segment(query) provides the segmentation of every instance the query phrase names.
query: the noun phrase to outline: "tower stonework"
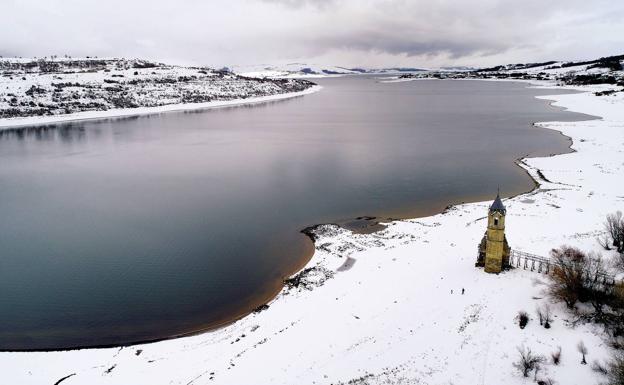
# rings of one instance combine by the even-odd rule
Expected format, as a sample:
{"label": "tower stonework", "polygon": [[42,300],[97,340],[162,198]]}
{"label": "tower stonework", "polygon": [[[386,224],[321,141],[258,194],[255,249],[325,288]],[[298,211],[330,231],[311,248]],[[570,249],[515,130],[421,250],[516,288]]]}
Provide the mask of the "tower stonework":
{"label": "tower stonework", "polygon": [[487,229],[483,238],[479,246],[479,255],[477,261],[476,266],[484,267],[485,272],[490,273],[500,273],[503,269],[509,265],[509,259],[510,249],[505,236],[505,224],[506,210],[498,194],[488,211],[488,220]]}

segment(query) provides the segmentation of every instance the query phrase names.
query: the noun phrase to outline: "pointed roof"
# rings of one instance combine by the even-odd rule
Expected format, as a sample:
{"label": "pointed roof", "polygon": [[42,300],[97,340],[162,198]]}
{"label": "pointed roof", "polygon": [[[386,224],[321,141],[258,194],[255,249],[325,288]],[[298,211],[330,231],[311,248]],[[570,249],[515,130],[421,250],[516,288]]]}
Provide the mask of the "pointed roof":
{"label": "pointed roof", "polygon": [[498,192],[497,195],[494,201],[490,207],[489,210],[492,211],[499,211],[503,213],[505,213],[506,209],[502,202],[500,198],[500,194]]}

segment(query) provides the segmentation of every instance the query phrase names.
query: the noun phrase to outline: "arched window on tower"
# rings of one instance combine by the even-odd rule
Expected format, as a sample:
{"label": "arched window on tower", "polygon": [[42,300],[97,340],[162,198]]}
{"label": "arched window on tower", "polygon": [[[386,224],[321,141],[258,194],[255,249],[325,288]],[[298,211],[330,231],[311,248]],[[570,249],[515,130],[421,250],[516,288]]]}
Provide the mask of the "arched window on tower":
{"label": "arched window on tower", "polygon": [[494,220],[494,225],[497,226],[499,225],[499,221],[498,217],[495,217]]}

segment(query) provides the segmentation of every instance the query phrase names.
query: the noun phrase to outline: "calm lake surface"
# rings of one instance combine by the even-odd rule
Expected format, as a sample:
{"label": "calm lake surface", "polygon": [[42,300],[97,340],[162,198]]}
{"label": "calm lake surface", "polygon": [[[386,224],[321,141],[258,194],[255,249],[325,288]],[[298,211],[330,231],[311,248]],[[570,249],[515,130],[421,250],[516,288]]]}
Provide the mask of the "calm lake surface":
{"label": "calm lake surface", "polygon": [[312,224],[343,221],[360,216],[403,217],[433,213],[452,203],[493,197],[498,185],[506,196],[531,189],[533,182],[513,161],[525,155],[544,155],[567,151],[569,141],[557,132],[532,127],[534,121],[588,119],[585,115],[563,112],[533,97],[558,91],[529,89],[520,83],[428,80],[399,83],[380,83],[366,76],[318,80],[325,89],[313,95],[261,105],[29,128],[0,132],[0,349],[43,349],[130,343],[195,332],[249,312],[280,290],[282,279],[307,261],[312,243],[299,231]]}

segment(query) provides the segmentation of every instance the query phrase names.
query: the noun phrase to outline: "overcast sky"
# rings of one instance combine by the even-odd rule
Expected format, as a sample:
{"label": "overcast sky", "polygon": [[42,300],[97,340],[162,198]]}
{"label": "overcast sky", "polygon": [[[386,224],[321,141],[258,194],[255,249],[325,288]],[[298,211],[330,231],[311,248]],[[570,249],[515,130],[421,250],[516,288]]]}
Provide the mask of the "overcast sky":
{"label": "overcast sky", "polygon": [[411,66],[432,67],[452,65],[486,65],[556,59],[569,60],[597,57],[624,53],[624,0],[500,0],[462,1],[440,0],[100,0],[2,0],[0,7],[0,56],[45,56],[52,55],[141,57],[179,63],[224,66],[298,62],[348,66]]}

